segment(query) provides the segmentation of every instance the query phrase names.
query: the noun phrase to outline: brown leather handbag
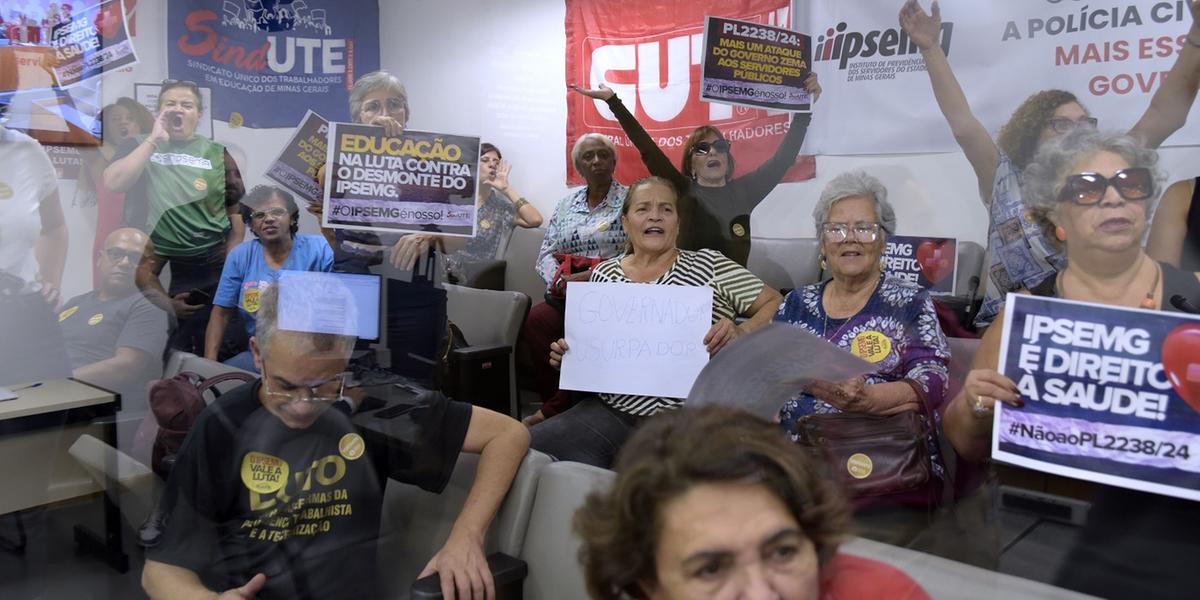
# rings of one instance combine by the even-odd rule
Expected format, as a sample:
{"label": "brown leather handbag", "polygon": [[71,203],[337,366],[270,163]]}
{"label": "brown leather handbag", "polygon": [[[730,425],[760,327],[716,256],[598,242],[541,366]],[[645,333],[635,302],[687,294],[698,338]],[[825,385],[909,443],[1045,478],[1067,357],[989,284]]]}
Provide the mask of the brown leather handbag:
{"label": "brown leather handbag", "polygon": [[[932,416],[926,407],[924,415],[911,411],[888,416],[854,413],[811,414],[800,418],[794,426],[800,445],[807,448],[827,464],[846,492],[859,508],[867,505],[895,503],[935,507],[940,501],[942,484],[932,473],[930,450],[927,442],[932,426]],[[921,406],[926,406],[922,396]]]}

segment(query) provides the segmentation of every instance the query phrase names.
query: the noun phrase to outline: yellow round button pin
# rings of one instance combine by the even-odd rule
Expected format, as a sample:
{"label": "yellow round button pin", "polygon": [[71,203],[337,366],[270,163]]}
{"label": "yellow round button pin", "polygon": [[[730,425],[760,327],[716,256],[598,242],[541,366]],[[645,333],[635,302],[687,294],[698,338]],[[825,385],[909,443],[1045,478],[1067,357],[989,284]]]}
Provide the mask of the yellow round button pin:
{"label": "yellow round button pin", "polygon": [[289,465],[281,459],[267,454],[256,452],[249,452],[243,458],[240,475],[245,486],[252,491],[262,494],[275,493],[284,487],[289,475]]}
{"label": "yellow round button pin", "polygon": [[733,234],[737,237],[744,237],[746,234],[746,230],[744,226],[739,223],[734,223],[731,228]]}
{"label": "yellow round button pin", "polygon": [[243,291],[243,297],[242,301],[243,309],[248,313],[256,313],[259,308],[261,294],[259,288],[254,287],[252,288],[248,288]]}
{"label": "yellow round button pin", "polygon": [[203,191],[207,190],[208,186],[207,181],[202,178],[196,178],[193,183],[193,186],[196,191]]}
{"label": "yellow round button pin", "polygon": [[104,315],[98,312],[89,318],[88,323],[91,327],[97,325],[103,321]]}
{"label": "yellow round button pin", "polygon": [[891,351],[891,341],[887,336],[877,331],[864,331],[855,336],[851,343],[850,352],[856,356],[873,363],[877,363],[883,360]]}
{"label": "yellow round button pin", "polygon": [[4,200],[12,198],[14,192],[12,188],[7,184],[3,182],[0,182],[0,200]]}
{"label": "yellow round button pin", "polygon": [[487,219],[481,219],[479,223],[480,227],[483,229],[490,229],[491,226],[491,222]]}
{"label": "yellow round button pin", "polygon": [[60,312],[58,319],[60,323],[64,321],[68,318],[75,314],[78,310],[80,306],[74,306]]}
{"label": "yellow round button pin", "polygon": [[846,464],[846,468],[849,474],[856,479],[863,479],[869,476],[873,470],[873,463],[868,455],[861,453],[855,453],[848,458]]}
{"label": "yellow round button pin", "polygon": [[605,221],[600,223],[597,227],[598,232],[599,231],[607,231],[610,227],[609,221]]}
{"label": "yellow round button pin", "polygon": [[232,112],[228,122],[230,127],[235,129],[244,126],[244,119],[243,115],[239,112]]}
{"label": "yellow round button pin", "polygon": [[365,451],[365,443],[362,437],[357,433],[348,433],[341,438],[338,446],[340,455],[348,460],[352,461],[361,457]]}

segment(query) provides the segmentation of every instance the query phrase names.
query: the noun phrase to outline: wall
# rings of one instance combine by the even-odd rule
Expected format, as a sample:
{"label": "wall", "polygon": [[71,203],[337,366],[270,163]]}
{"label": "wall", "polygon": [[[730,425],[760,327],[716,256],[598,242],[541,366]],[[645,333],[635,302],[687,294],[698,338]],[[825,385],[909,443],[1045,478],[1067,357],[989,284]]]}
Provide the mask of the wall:
{"label": "wall", "polygon": [[[401,78],[410,92],[411,128],[477,135],[498,145],[514,166],[511,183],[547,216],[566,193],[564,154],[566,110],[564,3],[560,0],[395,0],[380,0],[381,66]],[[986,235],[986,214],[980,204],[974,174],[961,153],[878,156],[819,156],[815,180],[779,186],[751,216],[755,237],[813,236],[811,209],[823,185],[836,174],[849,169],[865,169],[884,180],[897,210],[900,230],[905,233],[956,237],[983,243]],[[165,2],[139,1],[137,47],[141,63],[129,70],[108,75],[104,92],[107,101],[132,93],[133,82],[156,82],[166,77]],[[215,123],[215,138],[231,147],[242,168],[248,186],[266,182],[262,175],[292,131],[232,129],[222,122]],[[65,294],[71,295],[90,290],[90,252],[95,210],[68,208],[72,239]],[[1164,149],[1163,164],[1173,180],[1200,174],[1195,148]],[[303,213],[301,230],[315,233],[316,222]],[[75,185],[63,183],[64,205],[69,208]],[[1144,106],[1130,106],[1130,114],[1140,114]],[[820,102],[837,102],[836,98],[826,97]],[[819,102],[814,119],[821,119]]]}

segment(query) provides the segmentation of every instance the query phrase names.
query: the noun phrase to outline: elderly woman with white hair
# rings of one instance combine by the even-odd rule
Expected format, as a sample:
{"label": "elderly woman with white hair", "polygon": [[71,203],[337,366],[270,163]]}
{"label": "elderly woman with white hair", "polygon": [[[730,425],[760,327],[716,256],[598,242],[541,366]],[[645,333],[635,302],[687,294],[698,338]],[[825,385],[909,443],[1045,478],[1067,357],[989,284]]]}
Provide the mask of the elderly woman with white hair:
{"label": "elderly woman with white hair", "polygon": [[[1091,128],[1079,128],[1043,146],[1025,172],[1021,189],[1039,226],[1065,253],[1067,264],[1057,275],[1027,291],[1034,295],[1142,309],[1175,311],[1171,299],[1177,295],[1200,302],[1200,275],[1151,259],[1142,247],[1147,221],[1162,191],[1163,175],[1156,167],[1157,153],[1127,135],[1098,132]],[[1200,583],[1195,557],[1200,549],[1200,505],[1194,502],[1102,485],[1092,500],[1087,522],[1056,580],[1057,585],[1108,598],[1193,598]],[[962,390],[948,405],[943,422],[946,437],[961,457],[982,462],[990,456],[994,405],[1001,401],[1018,410],[1024,405],[1016,383],[997,371],[1003,326],[1003,312],[984,336]]]}
{"label": "elderly woman with white hair", "polygon": [[[617,159],[614,144],[606,135],[588,132],[578,138],[572,149],[572,163],[588,185],[573,191],[560,201],[549,221],[536,263],[537,272],[546,283],[550,292],[557,288],[555,278],[565,257],[578,257],[593,264],[618,255],[624,250],[627,237],[621,221],[621,210],[629,187],[613,180]],[[568,408],[569,399],[566,393],[558,390],[558,372],[549,365],[549,345],[565,335],[561,302],[546,302],[533,306],[522,330],[521,340],[528,353],[536,390],[543,403],[542,409],[525,420],[529,426]],[[564,274],[563,281],[588,281],[591,272],[588,268],[577,273]]]}
{"label": "elderly woman with white hair", "polygon": [[[896,228],[895,212],[887,199],[887,190],[878,179],[862,172],[848,172],[835,177],[822,192],[812,215],[821,238],[822,264],[833,278],[789,292],[773,320],[799,327],[877,366],[875,373],[841,382],[815,382],[784,405],[779,413],[782,426],[799,442],[806,416],[836,413],[853,413],[887,416],[909,412],[917,414],[925,434],[929,460],[929,478],[924,487],[874,502],[869,509],[861,501],[856,516],[863,534],[892,543],[906,543],[927,524],[929,498],[936,495],[944,473],[931,416],[941,405],[947,389],[949,350],[929,295],[914,284],[885,276],[882,260],[887,238]],[[830,465],[840,473],[846,471],[846,465]]]}

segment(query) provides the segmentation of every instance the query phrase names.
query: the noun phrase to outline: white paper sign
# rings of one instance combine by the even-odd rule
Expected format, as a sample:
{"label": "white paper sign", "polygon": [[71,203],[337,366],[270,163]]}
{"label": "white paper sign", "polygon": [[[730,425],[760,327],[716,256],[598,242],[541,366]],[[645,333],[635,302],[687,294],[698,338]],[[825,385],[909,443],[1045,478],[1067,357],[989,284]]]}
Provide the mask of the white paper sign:
{"label": "white paper sign", "polygon": [[570,282],[568,286],[565,313],[565,330],[569,351],[563,356],[560,389],[678,398],[684,398],[709,358],[703,339],[711,326],[712,310],[712,289],[708,287],[622,283]]}

